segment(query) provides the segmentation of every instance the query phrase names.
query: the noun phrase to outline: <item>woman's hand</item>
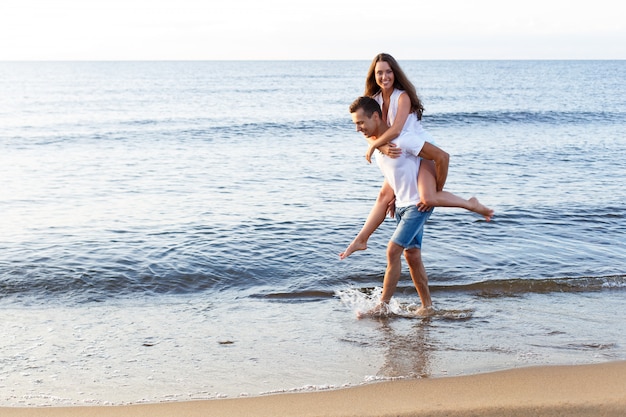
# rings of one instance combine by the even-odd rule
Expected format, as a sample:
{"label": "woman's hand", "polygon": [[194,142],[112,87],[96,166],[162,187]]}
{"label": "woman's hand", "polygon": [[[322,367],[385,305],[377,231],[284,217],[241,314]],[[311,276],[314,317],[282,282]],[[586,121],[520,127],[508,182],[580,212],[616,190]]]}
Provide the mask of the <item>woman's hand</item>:
{"label": "woman's hand", "polygon": [[375,148],[371,145],[370,145],[367,150],[365,155],[365,159],[366,159],[368,163],[371,163],[371,157],[373,153],[376,148]]}
{"label": "woman's hand", "polygon": [[380,152],[387,156],[391,158],[399,158],[402,153],[402,149],[398,147],[397,146],[397,145],[393,143],[389,143],[381,146],[378,148]]}
{"label": "woman's hand", "polygon": [[[382,145],[377,149],[385,155],[391,158],[396,158],[400,157],[402,153],[402,149],[398,147],[393,142],[388,144]],[[366,160],[371,164],[371,157],[375,149],[372,145],[370,145],[365,155]]]}

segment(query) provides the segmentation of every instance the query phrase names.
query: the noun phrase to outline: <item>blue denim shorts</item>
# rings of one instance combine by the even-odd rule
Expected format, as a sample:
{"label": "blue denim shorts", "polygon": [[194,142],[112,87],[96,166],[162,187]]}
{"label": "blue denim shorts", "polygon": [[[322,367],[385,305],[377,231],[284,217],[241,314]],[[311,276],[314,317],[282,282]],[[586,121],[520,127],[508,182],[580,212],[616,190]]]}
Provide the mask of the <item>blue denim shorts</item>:
{"label": "blue denim shorts", "polygon": [[406,249],[421,248],[424,226],[432,213],[433,209],[426,212],[420,212],[415,204],[407,207],[397,208],[395,214],[397,225],[395,230],[391,238],[391,241]]}

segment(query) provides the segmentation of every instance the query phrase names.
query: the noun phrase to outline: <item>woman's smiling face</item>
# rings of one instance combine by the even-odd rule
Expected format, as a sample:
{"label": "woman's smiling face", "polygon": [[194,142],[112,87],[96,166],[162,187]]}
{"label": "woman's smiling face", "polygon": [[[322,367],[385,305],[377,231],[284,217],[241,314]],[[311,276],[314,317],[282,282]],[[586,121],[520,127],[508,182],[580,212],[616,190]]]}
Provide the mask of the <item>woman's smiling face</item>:
{"label": "woman's smiling face", "polygon": [[393,88],[394,82],[394,74],[392,69],[390,65],[385,61],[378,61],[375,66],[375,76],[377,85],[383,90],[388,90]]}

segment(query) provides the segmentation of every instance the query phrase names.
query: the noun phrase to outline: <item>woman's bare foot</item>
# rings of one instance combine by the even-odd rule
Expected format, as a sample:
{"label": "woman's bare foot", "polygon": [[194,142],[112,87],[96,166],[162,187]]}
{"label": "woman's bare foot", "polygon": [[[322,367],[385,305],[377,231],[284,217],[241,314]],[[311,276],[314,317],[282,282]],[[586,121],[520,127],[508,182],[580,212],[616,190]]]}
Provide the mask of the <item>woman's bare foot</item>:
{"label": "woman's bare foot", "polygon": [[358,241],[356,238],[354,241],[352,241],[345,251],[339,254],[340,259],[344,259],[351,255],[353,252],[357,251],[366,250],[367,248],[367,242]]}
{"label": "woman's bare foot", "polygon": [[494,215],[494,210],[487,207],[480,203],[476,197],[472,197],[468,200],[470,203],[470,210],[485,217],[485,219],[488,223]]}

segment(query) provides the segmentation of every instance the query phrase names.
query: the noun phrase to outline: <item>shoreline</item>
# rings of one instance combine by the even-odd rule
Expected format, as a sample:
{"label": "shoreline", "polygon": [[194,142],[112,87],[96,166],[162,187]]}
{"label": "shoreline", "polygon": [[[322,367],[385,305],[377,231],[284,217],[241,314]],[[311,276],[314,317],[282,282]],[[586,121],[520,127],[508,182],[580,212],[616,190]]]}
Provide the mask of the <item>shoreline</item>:
{"label": "shoreline", "polygon": [[626,361],[589,365],[546,366],[519,368],[474,375],[379,382],[356,387],[305,393],[285,393],[254,397],[114,406],[76,406],[70,407],[0,408],[2,417],[68,417],[79,416],[110,417],[122,415],[130,417],[201,416],[253,416],[257,417],[294,416],[302,417],[313,416],[341,417],[346,416],[456,416],[460,417],[523,416],[621,416],[626,414]]}

